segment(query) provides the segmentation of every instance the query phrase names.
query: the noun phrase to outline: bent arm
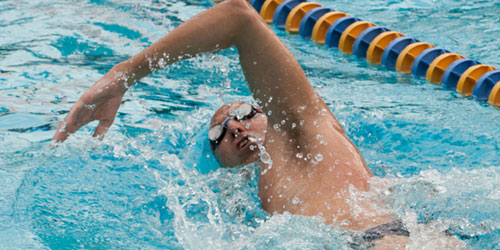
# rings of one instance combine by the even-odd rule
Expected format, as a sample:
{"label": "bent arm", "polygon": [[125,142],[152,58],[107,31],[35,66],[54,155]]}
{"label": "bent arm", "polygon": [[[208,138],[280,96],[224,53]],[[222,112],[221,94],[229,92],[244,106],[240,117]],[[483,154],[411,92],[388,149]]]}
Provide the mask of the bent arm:
{"label": "bent arm", "polygon": [[[286,47],[253,9],[250,5],[243,0],[227,0],[203,12],[182,24],[149,47],[133,57],[116,65],[84,94],[74,106],[68,115],[66,123],[62,124],[54,136],[53,140],[62,141],[69,135],[85,124],[93,120],[100,120],[94,136],[102,135],[111,124],[113,120],[124,92],[132,85],[143,77],[174,62],[206,52],[211,52],[227,48],[231,46],[236,46],[239,52],[241,65],[254,97],[264,102],[262,106],[266,112],[273,111],[269,119],[270,124],[274,124],[286,119],[297,123],[301,120],[316,117],[318,112],[323,109],[329,110],[322,100],[316,94],[307,80],[303,71],[297,61]],[[333,115],[329,112],[328,121],[337,131],[343,131]],[[93,111],[85,108],[89,106],[97,106]],[[300,109],[308,105],[315,108]],[[102,110],[98,104],[106,104]],[[114,100],[112,104],[107,100]]]}

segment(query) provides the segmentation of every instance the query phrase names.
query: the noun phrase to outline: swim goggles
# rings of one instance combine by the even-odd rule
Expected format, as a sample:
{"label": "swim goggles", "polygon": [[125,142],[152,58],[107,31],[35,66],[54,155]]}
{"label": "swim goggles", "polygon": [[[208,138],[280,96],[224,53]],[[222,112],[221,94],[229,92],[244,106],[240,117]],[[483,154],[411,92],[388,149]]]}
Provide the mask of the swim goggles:
{"label": "swim goggles", "polygon": [[260,111],[256,109],[253,105],[246,103],[242,103],[238,108],[231,112],[229,117],[228,117],[220,124],[218,124],[210,128],[208,133],[208,137],[212,146],[214,150],[222,140],[227,130],[227,123],[233,119],[237,121],[241,121],[251,119],[258,113],[260,113]]}

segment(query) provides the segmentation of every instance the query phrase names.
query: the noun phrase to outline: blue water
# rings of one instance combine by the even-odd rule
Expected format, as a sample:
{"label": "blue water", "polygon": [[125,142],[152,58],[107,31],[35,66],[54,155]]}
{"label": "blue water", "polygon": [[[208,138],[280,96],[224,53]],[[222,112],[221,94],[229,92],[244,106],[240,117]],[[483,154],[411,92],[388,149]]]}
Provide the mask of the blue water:
{"label": "blue water", "polygon": [[[348,249],[352,234],[338,226],[323,224],[320,219],[286,214],[270,216],[261,208],[257,194],[258,167],[251,165],[233,170],[219,168],[206,144],[207,122],[217,107],[231,100],[251,101],[235,50],[231,49],[215,55],[205,55],[173,65],[142,80],[127,93],[114,124],[102,142],[89,137],[97,123],[92,123],[82,129],[60,147],[50,148],[49,142],[58,124],[81,94],[115,64],[137,53],[192,16],[213,5],[210,1],[69,1],[0,1],[0,249]],[[384,201],[402,217],[411,230],[410,249],[434,249],[432,243],[441,231],[449,228],[457,235],[470,236],[462,240],[471,249],[500,249],[500,110],[421,80],[379,67],[275,29],[277,33],[298,59],[315,89],[319,92],[360,150],[375,176],[372,195]],[[490,65],[499,67],[500,49],[500,1],[417,1],[343,1],[318,1],[323,4]],[[429,222],[426,226],[416,222]]]}

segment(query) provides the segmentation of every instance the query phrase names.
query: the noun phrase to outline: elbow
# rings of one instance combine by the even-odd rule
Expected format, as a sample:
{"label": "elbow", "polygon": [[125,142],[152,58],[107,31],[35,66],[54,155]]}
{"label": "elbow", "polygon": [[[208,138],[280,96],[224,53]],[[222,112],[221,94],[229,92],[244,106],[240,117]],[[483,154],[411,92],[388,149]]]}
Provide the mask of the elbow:
{"label": "elbow", "polygon": [[255,10],[247,1],[243,0],[227,0],[220,4],[225,4],[228,8],[227,12],[230,18],[229,22],[230,21],[234,23],[239,27],[238,30],[241,31],[242,36],[249,34],[245,34],[249,25],[261,25],[265,24],[265,23],[260,16]]}
{"label": "elbow", "polygon": [[245,0],[227,0],[222,3],[219,4],[224,5],[231,9],[231,12],[227,12],[229,13],[236,16],[243,16],[251,14],[246,12],[255,12],[255,11],[251,5]]}

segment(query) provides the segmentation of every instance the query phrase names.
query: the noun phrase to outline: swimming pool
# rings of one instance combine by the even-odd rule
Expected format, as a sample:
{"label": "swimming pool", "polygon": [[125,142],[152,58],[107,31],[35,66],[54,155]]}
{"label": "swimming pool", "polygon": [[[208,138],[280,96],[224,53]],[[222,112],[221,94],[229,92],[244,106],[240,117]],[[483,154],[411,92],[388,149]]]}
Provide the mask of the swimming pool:
{"label": "swimming pool", "polygon": [[[156,1],[141,3],[134,1],[69,1],[65,2],[3,1],[0,5],[0,200],[0,248],[11,249],[266,249],[316,249],[321,248],[342,249],[348,247],[349,235],[342,228],[323,224],[316,219],[287,214],[270,216],[259,205],[256,183],[257,170],[254,165],[232,170],[218,168],[206,145],[207,122],[216,108],[225,102],[237,99],[250,100],[238,62],[236,51],[230,50],[214,55],[206,55],[176,64],[143,80],[128,92],[115,123],[102,142],[88,138],[95,123],[81,130],[61,147],[50,148],[48,144],[58,123],[83,91],[116,63],[130,57],[190,17],[212,5],[210,1]],[[456,233],[473,236],[464,240],[471,249],[498,249],[500,243],[499,206],[500,114],[497,109],[412,77],[384,69],[334,50],[304,41],[299,37],[274,29],[302,64],[308,77],[359,148],[369,166],[378,178],[372,181],[377,193],[409,223],[413,241],[411,247],[421,249],[442,230],[450,228]],[[358,3],[347,1],[318,1],[324,4],[491,65],[499,67],[499,3],[482,1],[447,1],[365,1]],[[432,221],[426,228],[415,221]]]}

